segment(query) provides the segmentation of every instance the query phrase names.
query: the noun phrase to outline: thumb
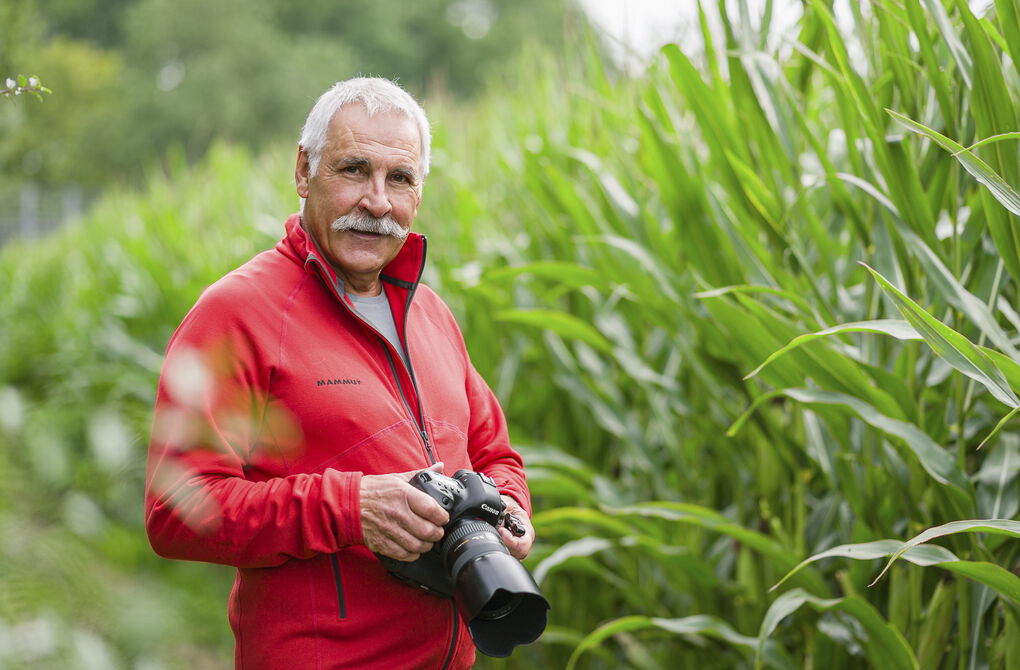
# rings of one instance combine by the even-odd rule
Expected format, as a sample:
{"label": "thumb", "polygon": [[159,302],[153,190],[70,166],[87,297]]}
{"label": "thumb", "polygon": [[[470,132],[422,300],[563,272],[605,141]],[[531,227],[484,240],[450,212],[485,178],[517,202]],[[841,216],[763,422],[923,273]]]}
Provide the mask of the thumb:
{"label": "thumb", "polygon": [[408,481],[412,480],[419,472],[427,471],[432,472],[443,473],[444,466],[444,462],[437,462],[424,469],[417,469],[401,473],[394,473]]}

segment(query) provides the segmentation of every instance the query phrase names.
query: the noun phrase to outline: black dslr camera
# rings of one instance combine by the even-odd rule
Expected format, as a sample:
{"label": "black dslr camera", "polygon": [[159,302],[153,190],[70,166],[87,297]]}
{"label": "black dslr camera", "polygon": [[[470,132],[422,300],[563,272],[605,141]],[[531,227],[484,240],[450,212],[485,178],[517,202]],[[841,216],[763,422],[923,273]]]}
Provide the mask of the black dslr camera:
{"label": "black dslr camera", "polygon": [[487,656],[508,657],[515,646],[535,641],[545,629],[548,604],[527,569],[509,553],[496,528],[503,524],[516,534],[512,515],[505,514],[505,506],[493,481],[485,474],[459,469],[452,478],[432,471],[419,471],[409,483],[435,499],[450,514],[443,539],[416,561],[404,562],[383,556],[378,557],[392,575],[410,584],[455,600],[477,648]]}

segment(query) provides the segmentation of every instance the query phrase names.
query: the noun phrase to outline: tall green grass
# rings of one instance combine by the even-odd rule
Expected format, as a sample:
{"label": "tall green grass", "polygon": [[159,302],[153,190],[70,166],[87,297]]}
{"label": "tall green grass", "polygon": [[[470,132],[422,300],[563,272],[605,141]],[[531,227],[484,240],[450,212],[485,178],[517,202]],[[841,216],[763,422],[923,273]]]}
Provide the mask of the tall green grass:
{"label": "tall green grass", "polygon": [[[565,63],[535,57],[523,82],[504,81],[479,105],[457,110],[434,100],[435,162],[418,225],[431,239],[429,280],[455,307],[475,362],[500,395],[529,467],[540,541],[528,562],[553,606],[546,636],[508,661],[481,660],[481,667],[914,668],[1008,668],[1020,665],[1017,394],[1020,390],[1018,151],[1020,13],[1014,0],[997,0],[984,17],[962,0],[906,0],[858,5],[837,22],[827,2],[810,0],[794,29],[779,32],[740,2],[702,4],[703,53],[668,45],[645,76],[629,79],[602,63],[593,42],[582,37]],[[164,341],[203,286],[273,241],[293,203],[290,148],[258,159],[220,148],[196,171],[179,164],[168,178],[154,176],[145,194],[109,196],[82,224],[41,243],[6,247],[0,259],[0,387],[0,651],[0,667],[221,667],[230,656],[223,613],[228,570],[159,561],[148,553],[139,520],[142,467],[154,383]]]}
{"label": "tall green grass", "polygon": [[7,244],[0,256],[0,324],[0,538],[0,668],[222,668],[231,665],[232,649],[224,608],[232,573],[223,567],[155,561],[142,529],[141,497],[154,391],[167,338],[204,287],[278,238],[280,213],[287,210],[285,161],[257,162],[238,150],[219,147],[194,172],[178,159],[170,177],[152,176],[144,194],[109,193],[85,220],[39,242]]}
{"label": "tall green grass", "polygon": [[[754,28],[743,3],[729,2],[730,15],[703,3],[701,55],[669,45],[643,81],[612,80],[586,51],[527,96],[492,100],[489,115],[518,141],[499,152],[498,180],[467,177],[451,199],[483,204],[465,224],[464,237],[494,221],[504,236],[443,276],[495,371],[531,463],[533,484],[547,504],[535,519],[544,540],[535,566],[555,604],[585,593],[584,606],[557,613],[542,659],[551,665],[654,667],[1008,667],[1019,662],[1017,477],[1020,454],[1014,415],[1018,385],[1018,101],[1016,3],[1000,2],[978,18],[966,2],[874,2],[838,22],[825,2],[806,2],[795,31],[772,32],[768,15]],[[884,559],[900,556],[901,543],[939,526],[942,548],[912,547],[878,580]]]}

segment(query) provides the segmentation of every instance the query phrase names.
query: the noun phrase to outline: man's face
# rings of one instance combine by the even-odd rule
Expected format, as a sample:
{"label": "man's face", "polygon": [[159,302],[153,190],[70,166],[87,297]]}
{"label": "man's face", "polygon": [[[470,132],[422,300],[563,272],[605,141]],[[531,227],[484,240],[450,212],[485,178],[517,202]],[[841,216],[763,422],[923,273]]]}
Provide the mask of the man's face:
{"label": "man's face", "polygon": [[[297,194],[306,199],[302,219],[302,225],[343,280],[348,292],[364,295],[377,295],[380,289],[378,277],[380,270],[395,257],[404,242],[402,238],[348,228],[367,228],[377,218],[390,217],[404,232],[410,229],[421,201],[421,176],[418,171],[420,140],[416,125],[410,118],[398,113],[380,113],[370,118],[361,104],[350,104],[340,109],[330,122],[326,144],[315,174],[310,174],[307,154],[299,148],[295,174]],[[349,229],[337,230],[334,224],[342,217],[348,217],[337,227]]]}

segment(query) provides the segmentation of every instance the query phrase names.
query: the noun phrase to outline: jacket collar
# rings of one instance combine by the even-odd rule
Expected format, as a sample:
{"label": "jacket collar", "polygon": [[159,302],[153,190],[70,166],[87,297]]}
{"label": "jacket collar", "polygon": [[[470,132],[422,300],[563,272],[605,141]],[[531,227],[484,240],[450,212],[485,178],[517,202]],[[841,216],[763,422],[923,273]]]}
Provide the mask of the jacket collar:
{"label": "jacket collar", "polygon": [[[277,250],[308,269],[313,265],[317,267],[323,278],[334,290],[338,290],[339,284],[337,274],[318,249],[314,241],[301,225],[301,215],[296,213],[288,217],[285,224],[286,235],[276,245]],[[385,282],[400,288],[413,291],[419,282],[424,268],[426,245],[426,237],[412,231],[396,256],[381,271],[380,278]]]}

